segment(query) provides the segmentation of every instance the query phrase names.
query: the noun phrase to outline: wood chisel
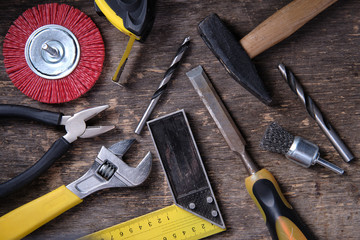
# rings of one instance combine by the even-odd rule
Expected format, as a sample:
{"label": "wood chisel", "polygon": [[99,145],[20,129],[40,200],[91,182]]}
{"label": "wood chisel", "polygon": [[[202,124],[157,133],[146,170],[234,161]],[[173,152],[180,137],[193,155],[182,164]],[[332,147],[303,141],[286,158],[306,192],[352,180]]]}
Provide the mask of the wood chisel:
{"label": "wood chisel", "polygon": [[95,8],[98,13],[103,15],[118,29],[130,37],[125,51],[122,57],[114,75],[112,79],[115,83],[125,84],[127,80],[124,78],[120,79],[121,74],[123,71],[126,63],[131,51],[133,44],[136,40],[143,42],[151,31],[155,18],[155,0],[136,0],[132,1],[124,0],[95,0]]}
{"label": "wood chisel", "polygon": [[244,164],[250,176],[245,179],[245,185],[250,195],[262,214],[268,228],[273,239],[314,239],[309,229],[302,222],[292,207],[287,201],[282,193],[278,184],[272,174],[265,169],[259,170],[248,154],[245,149],[245,142],[243,138],[218,95],[200,65],[187,73],[188,77],[214,120],[232,151],[240,157]]}

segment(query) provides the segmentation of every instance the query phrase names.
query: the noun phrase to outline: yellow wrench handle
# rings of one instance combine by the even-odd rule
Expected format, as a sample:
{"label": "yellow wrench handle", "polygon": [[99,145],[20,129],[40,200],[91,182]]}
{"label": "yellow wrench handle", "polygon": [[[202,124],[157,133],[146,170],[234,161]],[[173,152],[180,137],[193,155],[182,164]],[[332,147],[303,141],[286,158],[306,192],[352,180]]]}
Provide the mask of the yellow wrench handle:
{"label": "yellow wrench handle", "polygon": [[8,213],[0,218],[0,239],[19,239],[24,237],[43,225],[69,209],[82,202],[82,199],[80,198],[63,185],[49,193],[30,202]]}

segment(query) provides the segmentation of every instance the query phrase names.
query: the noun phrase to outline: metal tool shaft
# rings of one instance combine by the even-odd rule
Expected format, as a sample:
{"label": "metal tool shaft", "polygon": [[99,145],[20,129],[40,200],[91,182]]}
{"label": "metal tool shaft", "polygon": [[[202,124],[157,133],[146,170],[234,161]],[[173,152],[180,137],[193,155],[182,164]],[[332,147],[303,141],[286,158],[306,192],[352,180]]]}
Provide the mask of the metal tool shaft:
{"label": "metal tool shaft", "polygon": [[42,50],[46,51],[48,53],[53,57],[58,57],[59,55],[59,51],[55,48],[52,47],[46,43],[45,42],[42,46]]}
{"label": "metal tool shaft", "polygon": [[310,96],[305,93],[302,86],[297,80],[292,72],[283,64],[279,64],[278,67],[283,77],[290,87],[293,92],[300,98],[306,108],[307,111],[312,118],[315,119],[319,126],[331,142],[335,148],[344,160],[345,162],[349,162],[354,159],[353,155],[345,144],[340,138],[327,120],[323,116],[320,110],[316,105]]}
{"label": "metal tool shaft", "polygon": [[151,99],[151,101],[147,108],[138,125],[135,131],[136,134],[140,134],[142,130],[145,125],[147,120],[155,107],[161,95],[162,95],[166,88],[168,83],[177,67],[178,67],[179,63],[188,47],[190,42],[190,37],[186,37],[181,45],[178,50],[175,57],[172,62],[165,74],[164,77],[155,93],[153,95]]}
{"label": "metal tool shaft", "polygon": [[[285,156],[290,160],[299,165],[303,167],[309,168],[311,166],[315,164],[319,164],[341,175],[344,174],[344,170],[333,164],[325,160],[320,157],[319,148],[317,145],[299,136],[294,136],[294,140]],[[277,143],[280,145],[280,142]]]}
{"label": "metal tool shaft", "polygon": [[239,155],[243,162],[247,170],[250,175],[255,173],[259,170],[248,154],[245,149],[245,141],[242,136],[233,120],[219,97],[201,66],[198,66],[192,70],[187,73],[188,77],[210,113],[232,151]]}
{"label": "metal tool shaft", "polygon": [[336,173],[341,175],[344,174],[344,170],[333,164],[321,158],[318,158],[315,162],[318,164],[322,165],[322,166],[327,168],[331,170]]}

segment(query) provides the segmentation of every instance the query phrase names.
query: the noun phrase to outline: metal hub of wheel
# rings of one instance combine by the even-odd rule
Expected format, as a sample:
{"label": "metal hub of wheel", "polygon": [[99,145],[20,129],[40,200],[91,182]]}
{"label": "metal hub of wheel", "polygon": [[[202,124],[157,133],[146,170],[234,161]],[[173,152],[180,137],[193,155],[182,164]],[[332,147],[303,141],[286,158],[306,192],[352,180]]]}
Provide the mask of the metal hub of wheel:
{"label": "metal hub of wheel", "polygon": [[46,25],[39,28],[32,33],[28,39],[25,46],[25,56],[27,63],[32,71],[43,78],[50,79],[58,79],[68,76],[76,67],[80,58],[80,46],[76,37],[70,30],[62,26],[52,24],[50,25]]}

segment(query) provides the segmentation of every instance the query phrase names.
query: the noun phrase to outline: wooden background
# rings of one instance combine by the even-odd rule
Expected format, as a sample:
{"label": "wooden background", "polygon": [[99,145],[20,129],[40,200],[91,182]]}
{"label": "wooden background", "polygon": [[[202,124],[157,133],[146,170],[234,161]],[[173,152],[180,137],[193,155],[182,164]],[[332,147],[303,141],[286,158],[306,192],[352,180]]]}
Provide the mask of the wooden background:
{"label": "wooden background", "polygon": [[[0,201],[0,216],[62,185],[67,185],[85,173],[94,160],[102,145],[109,146],[120,140],[135,137],[138,142],[129,150],[125,161],[134,167],[149,150],[154,154],[153,172],[143,186],[132,189],[107,189],[91,195],[80,204],[29,235],[26,239],[73,239],[170,205],[173,201],[147,128],[140,136],[134,135],[134,130],[174,56],[177,48],[186,36],[192,36],[191,48],[175,73],[169,87],[157,105],[151,117],[155,118],[181,109],[185,110],[222,212],[228,230],[208,239],[270,239],[269,233],[257,209],[245,190],[244,179],[247,174],[239,159],[233,154],[184,73],[201,64],[216,88],[247,142],[247,150],[260,167],[265,167],[274,174],[287,198],[319,239],[360,239],[360,180],[358,159],[346,164],[334,149],[317,125],[307,114],[299,99],[292,93],[275,66],[282,62],[290,67],[356,157],[360,149],[360,52],[360,2],[356,0],[339,1],[312,20],[289,38],[258,56],[253,60],[261,76],[271,93],[276,104],[272,107],[265,106],[232,79],[201,39],[197,32],[197,23],[214,11],[231,26],[233,32],[239,37],[245,35],[274,12],[289,3],[289,0],[266,0],[220,1],[158,0],[157,5],[157,14],[153,29],[145,43],[135,43],[127,67],[131,72],[128,88],[121,88],[110,81],[129,38],[117,30],[104,18],[98,16],[94,11],[92,1],[78,0],[73,1],[57,1],[72,5],[89,15],[99,28],[105,42],[106,56],[102,73],[94,87],[80,98],[64,104],[50,105],[37,102],[27,97],[14,87],[4,69],[3,56],[0,54],[0,104],[18,104],[71,114],[88,107],[109,104],[110,108],[98,118],[91,121],[93,125],[115,124],[117,129],[93,139],[80,139],[73,143],[73,147],[43,175],[26,188]],[[1,163],[0,182],[4,181],[23,171],[41,157],[54,141],[66,133],[62,127],[57,128],[23,120],[1,119],[0,155]],[[345,169],[346,175],[339,176],[319,166],[305,169],[293,164],[280,155],[264,151],[259,148],[259,142],[267,126],[271,121],[276,121],[294,135],[299,135],[319,145],[323,157]],[[0,2],[0,48],[11,23],[28,8],[48,1],[32,1],[15,0]]]}

